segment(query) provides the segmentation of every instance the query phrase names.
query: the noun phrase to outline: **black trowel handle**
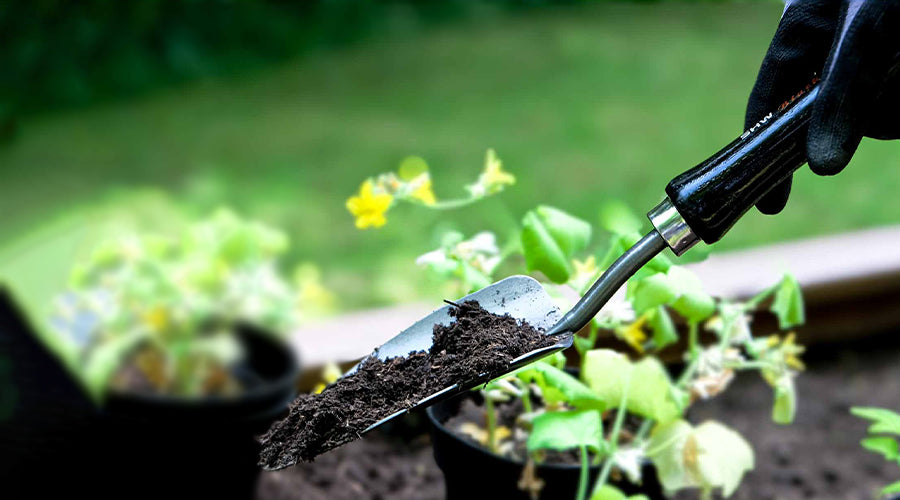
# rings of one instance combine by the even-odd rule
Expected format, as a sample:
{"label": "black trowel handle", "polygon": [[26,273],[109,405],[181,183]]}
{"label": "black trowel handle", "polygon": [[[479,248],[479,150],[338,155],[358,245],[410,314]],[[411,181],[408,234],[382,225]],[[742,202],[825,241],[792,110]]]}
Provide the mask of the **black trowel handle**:
{"label": "black trowel handle", "polygon": [[768,115],[741,136],[704,162],[674,178],[666,188],[666,192],[675,208],[696,236],[708,244],[716,242],[752,207],[773,187],[788,177],[807,161],[806,140],[813,103],[818,93],[818,86],[812,85],[779,110]]}

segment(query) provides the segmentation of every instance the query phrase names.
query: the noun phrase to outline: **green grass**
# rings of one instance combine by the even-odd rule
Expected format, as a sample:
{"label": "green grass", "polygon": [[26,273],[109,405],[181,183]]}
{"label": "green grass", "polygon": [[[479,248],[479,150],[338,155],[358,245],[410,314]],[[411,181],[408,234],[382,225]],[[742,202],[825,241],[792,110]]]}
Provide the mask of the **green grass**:
{"label": "green grass", "polygon": [[[488,15],[431,31],[377,40],[336,51],[321,52],[270,70],[227,80],[201,82],[126,101],[33,117],[24,121],[21,136],[0,150],[0,213],[5,214],[0,239],[6,246],[49,220],[115,194],[125,206],[131,189],[159,189],[190,214],[200,214],[222,203],[282,226],[293,236],[295,260],[312,260],[322,267],[328,282],[350,307],[414,299],[423,288],[413,257],[433,248],[439,228],[455,227],[469,233],[483,229],[502,231],[537,203],[551,204],[594,222],[601,202],[617,198],[644,212],[659,200],[668,179],[702,160],[740,133],[744,106],[760,61],[781,13],[778,1],[728,5],[617,4],[534,10],[512,15]],[[797,177],[792,200],[783,215],[771,218],[749,213],[717,247],[728,249],[900,221],[900,145],[866,141],[846,172],[835,178],[818,178],[804,170]],[[403,205],[391,211],[385,229],[361,232],[355,229],[343,203],[366,176],[393,169],[404,155],[417,154],[429,160],[439,197],[452,197],[478,175],[486,147],[494,147],[519,182],[501,196],[456,212],[434,213]],[[28,286],[29,278],[20,276],[16,287]],[[37,273],[50,273],[37,261]]]}

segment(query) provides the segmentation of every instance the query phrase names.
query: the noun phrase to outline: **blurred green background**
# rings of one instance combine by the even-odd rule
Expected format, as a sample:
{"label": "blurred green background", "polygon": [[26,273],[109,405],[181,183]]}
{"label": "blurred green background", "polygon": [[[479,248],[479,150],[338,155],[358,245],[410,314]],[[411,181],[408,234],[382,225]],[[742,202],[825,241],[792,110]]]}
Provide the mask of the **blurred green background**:
{"label": "blurred green background", "polygon": [[[507,231],[535,204],[551,204],[595,223],[601,202],[616,198],[643,212],[659,201],[670,178],[706,158],[741,132],[745,102],[782,10],[781,2],[482,2],[320,1],[289,7],[273,2],[133,2],[35,2],[12,2],[0,9],[0,22],[9,40],[0,53],[7,74],[0,82],[0,221],[0,276],[34,308],[62,286],[71,260],[110,226],[172,227],[224,205],[287,230],[292,239],[291,263],[314,262],[345,309],[432,298],[437,292],[413,260],[436,246],[442,229]],[[835,178],[817,178],[804,169],[797,177],[790,204],[778,218],[751,213],[716,247],[730,249],[900,222],[900,146],[866,140],[846,172]],[[427,159],[438,197],[453,198],[479,175],[486,148],[493,147],[519,182],[498,196],[457,211],[434,212],[403,204],[391,210],[385,228],[359,231],[343,205],[365,177],[394,169],[407,154]]]}

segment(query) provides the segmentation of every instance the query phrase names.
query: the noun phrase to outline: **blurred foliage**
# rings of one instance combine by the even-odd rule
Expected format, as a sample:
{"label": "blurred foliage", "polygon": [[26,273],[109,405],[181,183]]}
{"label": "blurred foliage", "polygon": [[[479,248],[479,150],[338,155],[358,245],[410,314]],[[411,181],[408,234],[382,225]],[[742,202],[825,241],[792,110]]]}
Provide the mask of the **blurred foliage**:
{"label": "blurred foliage", "polygon": [[[73,267],[68,289],[57,296],[50,324],[55,333],[45,339],[74,369],[94,396],[101,396],[110,385],[120,390],[142,389],[153,392],[193,396],[201,394],[235,392],[238,388],[225,369],[243,356],[236,332],[243,325],[250,325],[266,333],[285,336],[298,324],[301,305],[297,288],[281,275],[278,264],[290,243],[284,232],[255,221],[241,219],[228,209],[220,209],[207,219],[191,224],[182,232],[124,234],[98,243],[88,256]],[[131,367],[131,373],[121,372],[126,365]]]}
{"label": "blurred foliage", "polygon": [[451,0],[436,2],[421,0],[309,0],[290,2],[275,0],[151,0],[129,1],[103,0],[14,0],[0,4],[0,67],[0,114],[65,105],[82,104],[102,97],[128,94],[163,84],[195,78],[226,74],[251,66],[278,61],[301,52],[335,46],[366,38],[373,33],[409,31],[441,21],[458,18],[481,10],[532,7],[549,4],[579,3],[575,0]]}
{"label": "blurred foliage", "polygon": [[[0,148],[0,276],[21,300],[40,306],[43,292],[58,290],[77,247],[103,234],[63,220],[100,221],[97,204],[117,218],[137,218],[154,231],[198,218],[222,205],[285,230],[294,242],[285,261],[317,263],[325,286],[339,297],[334,307],[350,309],[451,296],[412,263],[417,256],[442,246],[448,228],[470,237],[488,228],[503,242],[518,238],[502,232],[539,204],[551,205],[595,225],[611,216],[600,211],[604,200],[619,199],[646,211],[658,202],[669,179],[705,158],[740,133],[746,99],[783,7],[776,0],[730,4],[690,3],[629,4],[617,2],[503,11],[477,1],[479,15],[416,32],[398,7],[385,15],[397,36],[371,36],[362,43],[311,53],[248,75],[198,81],[127,100],[22,116],[20,136]],[[900,199],[893,194],[900,181],[900,150],[895,142],[864,140],[850,167],[834,179],[817,177],[804,168],[795,176],[794,191],[786,210],[775,218],[749,212],[716,248],[720,251],[839,231],[900,222]],[[390,210],[388,224],[378,230],[358,231],[344,203],[366,177],[393,170],[410,154],[427,160],[437,200],[454,197],[482,171],[488,146],[501,153],[504,168],[518,177],[514,188],[449,214],[403,205]],[[522,263],[504,261],[501,268]]]}

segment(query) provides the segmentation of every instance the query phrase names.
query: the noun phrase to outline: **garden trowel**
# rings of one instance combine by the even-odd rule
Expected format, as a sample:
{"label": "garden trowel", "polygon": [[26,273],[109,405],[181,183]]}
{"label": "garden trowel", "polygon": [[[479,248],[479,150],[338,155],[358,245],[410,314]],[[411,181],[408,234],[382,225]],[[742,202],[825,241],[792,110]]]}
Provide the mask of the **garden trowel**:
{"label": "garden trowel", "polygon": [[[709,244],[719,241],[730,228],[772,188],[789,177],[806,162],[806,139],[812,107],[819,88],[812,84],[704,162],[674,178],[665,189],[666,197],[647,214],[654,228],[620,257],[606,270],[572,309],[561,317],[547,293],[537,281],[525,276],[512,276],[464,297],[459,301],[476,300],[489,312],[507,314],[559,338],[556,344],[522,355],[511,362],[506,373],[572,345],[573,335],[586,325],[632,275],[667,247],[678,257],[700,241]],[[428,350],[432,344],[432,328],[437,323],[448,324],[452,319],[447,305],[419,321],[376,350],[375,355],[382,359],[406,355],[411,351]],[[448,387],[421,400],[411,407],[389,416],[367,428],[364,433],[408,411],[426,407],[499,376],[504,373],[494,373]]]}

